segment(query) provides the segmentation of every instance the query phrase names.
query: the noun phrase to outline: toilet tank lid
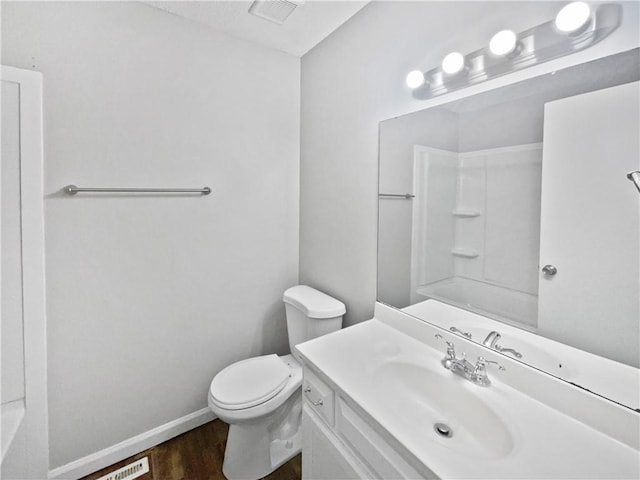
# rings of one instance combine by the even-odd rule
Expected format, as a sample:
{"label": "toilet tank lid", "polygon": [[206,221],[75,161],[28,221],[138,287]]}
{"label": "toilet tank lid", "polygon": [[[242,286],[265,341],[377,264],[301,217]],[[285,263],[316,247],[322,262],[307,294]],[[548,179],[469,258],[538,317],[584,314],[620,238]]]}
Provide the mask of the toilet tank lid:
{"label": "toilet tank lid", "polygon": [[338,300],[324,293],[310,287],[304,285],[300,285],[289,288],[285,291],[283,297],[283,301],[297,308],[307,316],[311,318],[332,318],[340,316],[346,312],[346,308],[344,304]]}

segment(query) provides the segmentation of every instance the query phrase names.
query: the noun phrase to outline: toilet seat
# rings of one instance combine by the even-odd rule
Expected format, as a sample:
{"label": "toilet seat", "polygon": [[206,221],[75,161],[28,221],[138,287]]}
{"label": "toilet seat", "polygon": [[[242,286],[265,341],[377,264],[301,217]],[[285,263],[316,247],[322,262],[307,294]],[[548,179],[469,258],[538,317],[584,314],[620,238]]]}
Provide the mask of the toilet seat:
{"label": "toilet seat", "polygon": [[230,410],[237,410],[246,409],[264,403],[278,394],[288,382],[292,371],[277,355],[273,354],[248,359],[237,362],[227,367],[215,376],[211,384],[210,395],[219,407]]}

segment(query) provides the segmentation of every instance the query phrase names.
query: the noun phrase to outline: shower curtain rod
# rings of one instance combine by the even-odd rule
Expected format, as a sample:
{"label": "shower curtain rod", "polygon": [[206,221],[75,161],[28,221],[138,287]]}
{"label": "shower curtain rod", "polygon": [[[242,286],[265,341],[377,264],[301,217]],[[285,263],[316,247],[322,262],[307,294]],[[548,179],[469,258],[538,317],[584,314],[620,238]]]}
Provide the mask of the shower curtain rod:
{"label": "shower curtain rod", "polygon": [[211,193],[211,189],[209,187],[197,188],[98,188],[78,187],[74,185],[68,185],[63,188],[63,191],[69,195],[74,195],[80,192],[95,193],[198,193],[203,195],[207,195]]}

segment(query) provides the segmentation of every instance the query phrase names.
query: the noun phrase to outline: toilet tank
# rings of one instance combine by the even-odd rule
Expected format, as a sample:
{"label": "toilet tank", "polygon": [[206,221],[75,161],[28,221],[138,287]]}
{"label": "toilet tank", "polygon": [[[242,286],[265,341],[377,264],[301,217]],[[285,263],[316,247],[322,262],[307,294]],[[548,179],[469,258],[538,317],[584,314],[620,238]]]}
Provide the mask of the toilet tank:
{"label": "toilet tank", "polygon": [[346,311],[345,305],[338,300],[326,294],[307,286],[301,285],[289,288],[284,292],[283,299],[285,303],[289,343],[292,354],[298,359],[298,354],[294,347],[296,345],[312,339],[341,329],[343,316]]}

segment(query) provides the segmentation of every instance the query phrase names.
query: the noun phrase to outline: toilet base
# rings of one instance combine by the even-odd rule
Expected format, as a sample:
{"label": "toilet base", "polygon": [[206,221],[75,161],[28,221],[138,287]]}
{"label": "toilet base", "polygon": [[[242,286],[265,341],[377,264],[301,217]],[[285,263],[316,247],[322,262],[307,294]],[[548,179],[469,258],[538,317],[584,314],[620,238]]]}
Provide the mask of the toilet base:
{"label": "toilet base", "polygon": [[274,413],[256,421],[230,424],[223,464],[223,473],[228,480],[255,480],[264,477],[301,452],[302,442],[301,427],[301,395],[298,391]]}

